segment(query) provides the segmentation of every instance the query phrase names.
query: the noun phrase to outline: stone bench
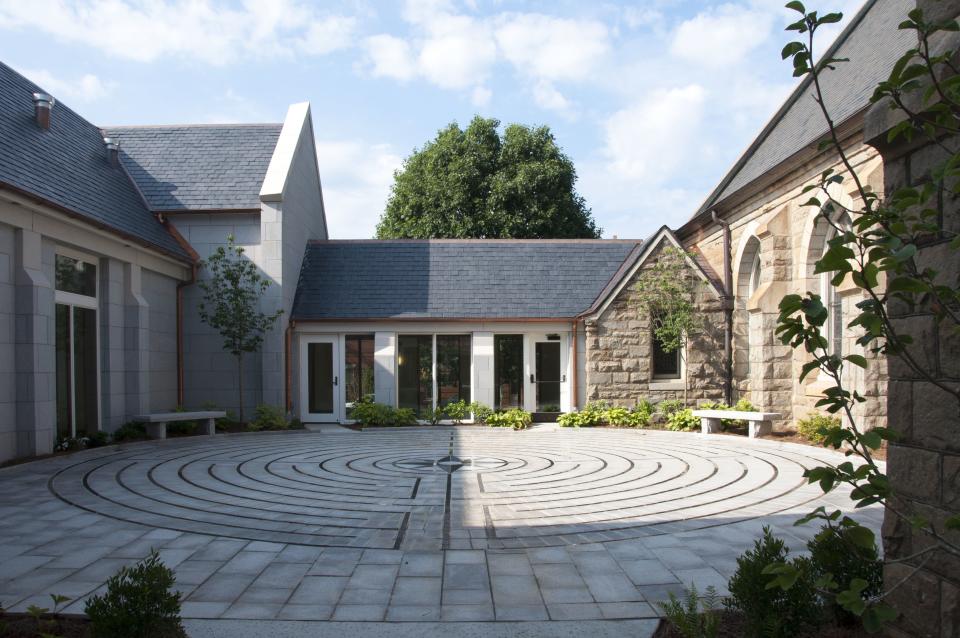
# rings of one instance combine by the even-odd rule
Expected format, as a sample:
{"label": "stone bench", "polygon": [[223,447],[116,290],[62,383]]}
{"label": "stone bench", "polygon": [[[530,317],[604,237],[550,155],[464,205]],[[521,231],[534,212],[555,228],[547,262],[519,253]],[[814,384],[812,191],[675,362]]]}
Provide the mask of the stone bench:
{"label": "stone bench", "polygon": [[166,427],[169,422],[196,421],[205,422],[204,429],[204,434],[211,435],[215,434],[215,420],[226,416],[226,411],[198,411],[194,412],[173,412],[137,415],[133,417],[134,421],[145,423],[146,433],[150,439],[166,439]]}
{"label": "stone bench", "polygon": [[727,410],[694,410],[692,414],[701,419],[701,432],[705,434],[722,432],[721,420],[743,420],[748,421],[749,431],[749,437],[754,438],[759,435],[769,434],[772,430],[772,420],[781,417],[779,413]]}

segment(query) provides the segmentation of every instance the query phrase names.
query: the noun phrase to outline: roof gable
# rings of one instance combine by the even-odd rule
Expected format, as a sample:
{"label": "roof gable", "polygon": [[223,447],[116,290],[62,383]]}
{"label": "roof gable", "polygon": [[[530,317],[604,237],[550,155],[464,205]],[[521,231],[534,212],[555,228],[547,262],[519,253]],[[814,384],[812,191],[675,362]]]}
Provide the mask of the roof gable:
{"label": "roof gable", "polygon": [[571,319],[585,311],[639,242],[612,240],[371,240],[365,241],[318,241],[307,245],[292,317],[297,320],[369,319]]}
{"label": "roof gable", "polygon": [[110,164],[105,150],[102,131],[60,102],[54,105],[49,130],[39,129],[34,120],[33,93],[44,90],[4,64],[0,62],[0,183],[66,211],[90,222],[181,258],[188,257],[180,245],[148,209],[123,170]]}
{"label": "roof gable", "polygon": [[681,244],[674,233],[667,226],[663,226],[652,236],[636,248],[588,308],[582,314],[586,316],[597,316],[603,313],[629,283],[637,272],[657,250],[664,242],[684,252],[688,266],[698,275],[719,298],[723,296],[722,287],[714,273],[710,272],[702,257],[696,253],[692,256]]}
{"label": "roof gable", "polygon": [[260,207],[259,193],[283,124],[244,124],[238,125],[131,126],[106,128],[107,135],[119,140],[122,163],[154,211],[221,210],[254,210]]}

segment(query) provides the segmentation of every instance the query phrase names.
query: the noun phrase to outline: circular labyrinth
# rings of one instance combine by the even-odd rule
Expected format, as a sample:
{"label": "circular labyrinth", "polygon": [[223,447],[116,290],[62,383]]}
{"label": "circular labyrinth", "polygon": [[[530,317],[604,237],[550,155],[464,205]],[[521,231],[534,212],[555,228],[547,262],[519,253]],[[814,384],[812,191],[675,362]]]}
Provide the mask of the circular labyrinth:
{"label": "circular labyrinth", "polygon": [[98,514],[155,527],[227,537],[319,546],[412,549],[438,549],[450,547],[522,548],[633,538],[728,524],[796,508],[821,496],[820,489],[805,482],[802,471],[821,463],[827,451],[731,437],[620,430],[544,431],[516,432],[474,428],[417,428],[331,435],[310,433],[194,438],[133,447],[98,455],[62,469],[49,479],[49,489],[63,501]]}

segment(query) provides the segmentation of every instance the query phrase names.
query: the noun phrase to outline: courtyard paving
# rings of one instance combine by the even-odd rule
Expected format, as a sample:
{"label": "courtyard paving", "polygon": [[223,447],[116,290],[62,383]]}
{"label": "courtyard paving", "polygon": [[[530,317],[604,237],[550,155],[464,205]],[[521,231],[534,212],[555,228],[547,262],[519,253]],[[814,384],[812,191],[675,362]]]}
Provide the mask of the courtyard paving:
{"label": "courtyard paving", "polygon": [[[825,496],[802,478],[803,469],[844,458],[839,454],[808,446],[728,436],[628,430],[568,430],[545,425],[526,432],[468,427],[438,427],[339,433],[297,432],[227,435],[127,444],[0,469],[0,605],[15,611],[49,603],[50,592],[73,597],[67,612],[82,612],[84,598],[102,590],[103,582],[121,566],[132,564],[155,548],[176,573],[186,618],[433,622],[614,620],[656,618],[656,602],[694,582],[701,590],[712,584],[723,595],[739,556],[768,524],[798,552],[817,527],[793,527],[795,519],[819,505],[850,507],[844,492]],[[855,516],[878,530],[880,508],[860,509]]]}

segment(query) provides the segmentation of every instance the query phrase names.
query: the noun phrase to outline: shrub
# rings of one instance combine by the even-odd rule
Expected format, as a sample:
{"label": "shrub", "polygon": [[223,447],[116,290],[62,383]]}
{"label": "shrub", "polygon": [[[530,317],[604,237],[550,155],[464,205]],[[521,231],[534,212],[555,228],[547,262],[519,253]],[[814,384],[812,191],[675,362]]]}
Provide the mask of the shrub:
{"label": "shrub", "polygon": [[463,399],[446,404],[443,408],[444,414],[451,419],[454,423],[459,425],[470,413],[470,406]]}
{"label": "shrub", "polygon": [[107,433],[99,430],[90,434],[86,438],[86,447],[93,448],[102,447],[110,443],[110,435]]}
{"label": "shrub", "polygon": [[[700,403],[699,408],[708,410],[745,411],[756,411],[756,407],[751,402],[745,398],[740,398],[734,406],[730,406],[723,402],[706,401]],[[732,427],[747,427],[747,421],[738,419],[721,419],[721,428],[725,431]]]}
{"label": "shrub", "polygon": [[689,431],[697,429],[700,425],[700,418],[693,415],[692,410],[688,409],[682,409],[668,414],[667,417],[667,429],[674,431]]}
{"label": "shrub", "polygon": [[417,417],[413,410],[408,408],[397,409],[384,404],[376,403],[369,397],[364,397],[355,403],[349,417],[366,427],[379,427],[417,425]]}
{"label": "shrub", "polygon": [[66,451],[79,450],[85,448],[85,439],[81,437],[58,437],[54,447],[54,451]]}
{"label": "shrub", "polygon": [[629,425],[636,427],[647,427],[650,423],[651,417],[654,411],[654,406],[647,399],[641,399],[630,413],[630,421]]}
{"label": "shrub", "polygon": [[672,400],[666,400],[662,401],[656,405],[656,411],[663,415],[668,416],[680,410],[684,409],[684,403],[680,400],[674,399]]}
{"label": "shrub", "polygon": [[143,440],[147,438],[144,422],[128,422],[116,430],[112,435],[113,441],[118,443],[128,441]]}
{"label": "shrub", "polygon": [[[235,413],[230,410],[226,410],[225,416],[220,418],[215,419],[215,427],[216,431],[223,431],[235,426],[239,425],[239,421]],[[220,409],[216,403],[208,401],[201,404],[201,409],[208,411],[219,411]]]}
{"label": "shrub", "polygon": [[633,424],[631,418],[631,411],[622,407],[611,407],[604,412],[603,420],[610,425],[619,426],[628,426]]}
{"label": "shrub", "polygon": [[493,413],[493,409],[481,403],[474,401],[469,404],[469,410],[472,414],[475,422],[482,423],[486,423],[487,418]]}
{"label": "shrub", "polygon": [[91,635],[95,638],[126,638],[130,636],[145,638],[166,638],[174,636],[186,636],[180,622],[180,594],[170,590],[175,581],[174,573],[161,562],[155,549],[148,557],[133,567],[124,567],[107,581],[107,589],[104,594],[90,598],[85,607],[85,611],[91,622]]}
{"label": "shrub", "polygon": [[285,411],[281,407],[267,404],[260,404],[255,408],[254,415],[254,419],[247,424],[246,429],[250,431],[279,430],[286,430],[289,426]]}
{"label": "shrub", "polygon": [[764,573],[764,569],[770,564],[787,562],[788,552],[783,541],[772,534],[770,528],[765,526],[762,538],[755,541],[754,548],[746,552],[737,559],[738,568],[728,584],[731,596],[726,605],[743,612],[748,636],[767,636],[771,638],[785,638],[802,634],[818,623],[822,614],[810,560],[806,558],[793,559],[792,564],[797,570],[797,579],[790,588],[785,590],[778,586],[767,587],[777,576]]}
{"label": "shrub", "polygon": [[444,408],[438,407],[437,409],[427,408],[424,409],[421,414],[421,418],[426,421],[431,425],[438,425],[445,415]]}
{"label": "shrub", "polygon": [[839,416],[831,415],[826,415],[814,412],[812,412],[805,418],[798,420],[797,425],[798,433],[804,438],[816,444],[823,444],[829,431],[837,429],[841,427],[841,421]]}
{"label": "shrub", "polygon": [[[853,542],[849,537],[848,529],[824,526],[821,531],[806,545],[811,554],[810,560],[815,580],[829,575],[838,587],[838,591],[847,591],[853,579],[862,579],[867,585],[861,592],[861,596],[866,600],[879,595],[883,590],[883,563],[879,558],[879,553],[875,544],[870,548],[865,548]],[[835,603],[830,605],[838,620],[843,624],[852,626],[858,623],[858,618]]]}
{"label": "shrub", "polygon": [[172,421],[167,424],[167,436],[186,436],[191,435],[196,431],[197,425],[197,421]]}
{"label": "shrub", "polygon": [[[708,587],[702,600],[700,599],[695,584],[690,587],[686,592],[684,601],[680,601],[671,591],[669,595],[669,601],[658,603],[667,619],[680,634],[684,638],[713,638],[718,635],[719,625],[719,598],[713,585]],[[699,612],[702,603],[703,613]]]}
{"label": "shrub", "polygon": [[514,408],[506,411],[498,411],[491,414],[487,417],[486,424],[492,427],[510,427],[515,430],[526,429],[532,422],[532,414],[519,408]]}

